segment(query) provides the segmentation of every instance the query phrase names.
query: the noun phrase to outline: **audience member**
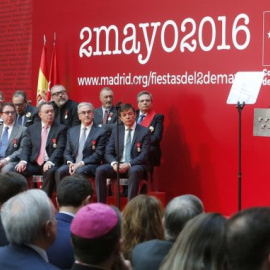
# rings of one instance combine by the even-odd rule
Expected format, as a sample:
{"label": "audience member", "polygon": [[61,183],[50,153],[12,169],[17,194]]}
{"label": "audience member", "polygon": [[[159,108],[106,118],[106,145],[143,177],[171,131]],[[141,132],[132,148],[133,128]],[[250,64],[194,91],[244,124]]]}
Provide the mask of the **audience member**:
{"label": "audience member", "polygon": [[2,118],[3,122],[0,126],[1,143],[0,146],[0,172],[5,173],[9,171],[13,171],[19,159],[18,157],[21,153],[23,148],[26,144],[27,135],[26,131],[26,127],[19,125],[15,124],[15,109],[12,103],[4,103],[3,106]]}
{"label": "audience member", "polygon": [[58,186],[62,178],[67,175],[71,175],[75,173],[84,175],[88,177],[95,175],[96,169],[101,163],[103,159],[105,150],[106,142],[106,131],[93,125],[93,113],[94,109],[91,103],[82,102],[78,106],[78,114],[81,121],[81,125],[73,127],[68,130],[67,137],[67,142],[65,151],[64,156],[66,164],[61,166],[56,172],[55,177],[56,181],[56,185]]}
{"label": "audience member", "polygon": [[52,87],[51,91],[52,103],[54,107],[55,113],[55,118],[57,122],[69,127],[80,125],[80,121],[78,117],[77,110],[78,103],[74,101],[69,99],[66,88],[62,85],[57,84]]}
{"label": "audience member", "polygon": [[161,263],[171,248],[174,242],[183,228],[187,221],[200,214],[203,213],[204,209],[203,205],[200,199],[193,195],[183,195],[175,198],[170,201],[165,210],[163,222],[165,234],[165,240],[154,239],[149,241],[146,241],[135,246],[133,250],[131,259],[133,266],[133,270],[158,270]]}
{"label": "audience member", "polygon": [[56,239],[54,243],[47,251],[48,258],[50,263],[62,269],[70,269],[74,262],[74,252],[73,247],[71,243],[70,236],[70,226],[73,219],[78,210],[85,205],[91,202],[91,200],[93,193],[93,188],[91,184],[88,179],[79,175],[72,175],[64,178],[61,182],[58,188],[56,201],[59,207],[59,212],[56,216],[57,224],[57,228]]}
{"label": "audience member", "polygon": [[225,217],[216,213],[209,213],[207,214],[203,213],[196,216],[192,219],[188,221],[176,240],[168,254],[165,258],[161,265],[160,270],[184,270],[188,269],[199,270],[205,269],[210,270],[223,270],[225,265],[224,253],[225,249]]}
{"label": "audience member", "polygon": [[129,182],[128,196],[128,200],[130,200],[138,194],[139,184],[140,180],[147,178],[148,166],[148,159],[150,148],[150,134],[149,129],[136,124],[135,119],[136,116],[134,107],[130,104],[122,104],[119,112],[120,112],[121,121],[125,124],[120,126],[119,131],[119,155],[120,163],[118,164],[117,150],[118,143],[117,130],[113,129],[110,139],[105,152],[105,159],[108,164],[105,164],[98,167],[96,171],[96,184],[98,201],[101,202],[106,203],[107,190],[106,183],[107,178],[116,178],[118,167],[119,165],[119,172],[121,177],[128,178]]}
{"label": "audience member", "polygon": [[226,248],[227,270],[270,270],[270,207],[254,207],[242,211],[236,214],[227,221],[225,226],[226,236]]}
{"label": "audience member", "polygon": [[21,192],[26,191],[28,187],[27,181],[26,181],[25,177],[17,173],[12,172],[8,172],[4,174],[2,172],[0,175],[0,246],[4,246],[8,244],[8,241],[2,224],[1,217],[1,210],[2,206],[7,200]]}
{"label": "audience member", "polygon": [[94,110],[94,124],[97,126],[105,128],[107,131],[108,135],[110,135],[112,130],[115,126],[116,121],[118,116],[116,108],[113,105],[114,94],[110,87],[105,87],[101,89],[100,94],[100,99],[102,106]]}
{"label": "audience member", "polygon": [[0,124],[3,122],[2,117],[2,106],[4,102],[4,96],[2,91],[0,91]]}
{"label": "audience member", "polygon": [[18,270],[59,269],[54,266],[49,264],[45,250],[54,242],[56,230],[55,210],[52,203],[46,194],[42,190],[35,189],[23,192],[11,198],[3,205],[1,214],[3,226],[10,245],[0,248],[0,261],[1,269],[9,270],[14,269]]}
{"label": "audience member", "polygon": [[117,210],[107,205],[99,203],[92,203],[94,204],[89,204],[81,208],[75,216],[71,225],[71,236],[75,254],[75,262],[71,270],[87,270],[85,269],[93,270],[106,269],[131,270],[130,262],[124,260],[120,251],[121,247],[121,215]]}
{"label": "audience member", "polygon": [[139,195],[131,200],[125,207],[122,214],[123,218],[123,242],[122,251],[125,258],[129,260],[131,256],[131,252],[136,245],[145,241],[155,239],[164,240],[164,234],[162,224],[163,211],[162,206],[159,200],[154,197],[145,195]]}
{"label": "audience member", "polygon": [[28,127],[27,145],[23,150],[20,156],[20,162],[16,165],[15,169],[19,172],[26,176],[39,175],[43,175],[43,182],[42,189],[47,193],[49,197],[51,196],[55,186],[55,172],[63,162],[63,155],[66,143],[66,127],[54,121],[54,112],[52,104],[47,102],[39,104],[39,115],[42,120]]}
{"label": "audience member", "polygon": [[38,115],[38,109],[28,104],[26,95],[24,91],[18,90],[13,94],[12,101],[16,111],[16,116],[15,123],[18,125],[28,126],[34,123],[35,122],[40,121],[40,119]]}

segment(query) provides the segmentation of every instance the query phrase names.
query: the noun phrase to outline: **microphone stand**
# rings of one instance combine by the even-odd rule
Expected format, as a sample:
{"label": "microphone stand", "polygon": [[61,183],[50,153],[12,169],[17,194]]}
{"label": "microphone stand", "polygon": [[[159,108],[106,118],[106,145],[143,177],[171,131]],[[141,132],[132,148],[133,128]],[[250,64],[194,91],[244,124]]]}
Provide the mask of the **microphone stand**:
{"label": "microphone stand", "polygon": [[122,103],[120,100],[116,105],[115,107],[117,112],[116,127],[116,152],[117,170],[117,174],[116,178],[117,184],[117,206],[119,210],[120,208],[120,174],[119,170],[120,162],[119,137],[119,113],[120,107]]}

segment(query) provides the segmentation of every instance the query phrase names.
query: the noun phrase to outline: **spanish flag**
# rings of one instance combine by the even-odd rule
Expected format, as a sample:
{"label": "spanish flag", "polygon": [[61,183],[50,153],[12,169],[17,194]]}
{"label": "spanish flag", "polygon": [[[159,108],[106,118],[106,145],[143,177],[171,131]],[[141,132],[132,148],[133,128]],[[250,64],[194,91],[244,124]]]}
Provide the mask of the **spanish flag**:
{"label": "spanish flag", "polygon": [[41,56],[41,60],[40,65],[38,78],[37,93],[37,105],[42,99],[45,100],[46,100],[47,96],[48,84],[48,71],[47,67],[46,48],[46,40],[44,35],[44,42]]}
{"label": "spanish flag", "polygon": [[50,66],[50,70],[48,86],[47,96],[46,100],[49,101],[51,100],[51,89],[54,85],[59,84],[58,67],[57,63],[56,50],[56,36],[55,34],[54,39],[53,49]]}

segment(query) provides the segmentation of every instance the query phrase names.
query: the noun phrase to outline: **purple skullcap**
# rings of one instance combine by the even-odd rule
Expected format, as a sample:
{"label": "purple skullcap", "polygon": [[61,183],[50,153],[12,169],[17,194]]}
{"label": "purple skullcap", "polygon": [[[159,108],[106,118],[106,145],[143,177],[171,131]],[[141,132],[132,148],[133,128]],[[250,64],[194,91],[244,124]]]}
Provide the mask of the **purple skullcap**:
{"label": "purple skullcap", "polygon": [[105,235],[116,226],[118,221],[118,217],[116,211],[109,206],[105,204],[99,203],[92,203],[83,207],[78,211],[73,220],[70,228],[72,233],[73,234],[79,237],[88,239],[97,238]]}

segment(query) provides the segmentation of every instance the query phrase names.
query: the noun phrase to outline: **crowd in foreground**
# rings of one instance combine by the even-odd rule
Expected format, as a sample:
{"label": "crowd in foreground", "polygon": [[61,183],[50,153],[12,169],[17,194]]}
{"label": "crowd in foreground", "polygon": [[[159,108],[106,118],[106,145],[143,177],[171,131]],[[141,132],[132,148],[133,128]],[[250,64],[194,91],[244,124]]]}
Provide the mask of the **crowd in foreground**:
{"label": "crowd in foreground", "polygon": [[93,188],[88,179],[80,175],[73,175],[65,177],[59,185],[57,196],[58,210],[57,215],[53,204],[45,192],[38,189],[28,190],[26,178],[19,174],[11,172],[4,174],[0,174],[0,205],[1,209],[0,230],[0,268],[5,270],[64,269],[81,270],[85,269],[100,270],[118,269],[128,270],[132,269],[143,270],[155,269],[168,270],[270,270],[270,207],[259,207],[243,210],[228,218],[218,213],[205,213],[202,201],[194,195],[182,195],[174,198],[167,204],[165,211],[157,198],[145,195],[139,195],[128,202],[121,214],[117,208],[101,203],[92,203]]}

